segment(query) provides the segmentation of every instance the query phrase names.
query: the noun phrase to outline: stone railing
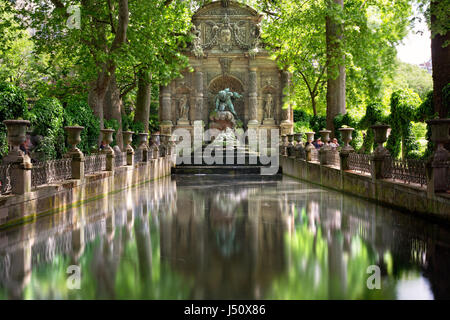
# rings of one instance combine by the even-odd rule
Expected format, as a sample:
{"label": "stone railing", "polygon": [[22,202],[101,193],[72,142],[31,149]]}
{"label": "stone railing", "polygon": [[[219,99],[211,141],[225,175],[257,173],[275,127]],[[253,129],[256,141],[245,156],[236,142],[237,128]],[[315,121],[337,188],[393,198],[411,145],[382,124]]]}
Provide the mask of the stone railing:
{"label": "stone railing", "polygon": [[131,146],[133,132],[123,132],[125,145],[120,151],[115,152],[109,145],[113,140],[114,130],[108,129],[101,130],[102,136],[102,144],[100,152],[86,157],[77,147],[81,140],[81,133],[84,128],[79,126],[65,127],[68,137],[68,142],[71,148],[63,159],[32,163],[30,157],[20,149],[20,145],[26,141],[26,129],[30,121],[18,120],[3,121],[8,130],[9,153],[0,165],[0,195],[12,194],[19,195],[27,193],[40,186],[62,182],[66,180],[84,180],[86,176],[105,171],[113,171],[117,167],[132,166],[136,163],[150,161],[169,154],[164,150],[157,154],[153,153],[149,157],[150,149],[147,139],[148,135],[143,133],[139,134],[139,148],[135,151]]}
{"label": "stone railing", "polygon": [[[421,187],[426,186],[429,194],[437,192],[448,192],[450,188],[450,174],[449,170],[450,158],[450,153],[444,148],[444,144],[450,142],[449,130],[450,119],[428,120],[432,130],[432,140],[437,146],[433,156],[427,161],[410,159],[400,160],[393,159],[383,145],[387,140],[388,125],[375,125],[370,128],[374,131],[375,141],[378,145],[372,154],[357,154],[349,144],[352,139],[353,128],[340,128],[344,142],[342,148],[338,151],[329,144],[329,130],[321,130],[322,139],[325,144],[318,150],[312,146],[312,142],[315,132],[306,132],[308,145],[304,148],[300,142],[302,137],[298,137],[299,145],[296,152],[296,156],[292,158],[292,153],[289,149],[297,149],[292,143],[292,134],[282,136],[282,143],[280,147],[280,156],[311,162],[318,162],[322,165],[336,167],[341,171],[354,171],[371,177],[374,181],[378,179],[388,179],[408,185],[414,184]],[[301,154],[304,149],[306,157]]]}
{"label": "stone railing", "polygon": [[371,172],[370,155],[366,154],[349,153],[348,158],[348,169],[354,171],[361,172],[359,173],[371,174]]}
{"label": "stone railing", "polygon": [[31,187],[37,187],[46,184],[50,184],[66,180],[71,179],[72,175],[72,158],[64,158],[66,159],[53,160],[42,162],[34,163],[31,172]]}
{"label": "stone railing", "polygon": [[389,157],[386,162],[387,168],[386,178],[390,178],[394,180],[405,182],[408,184],[412,183],[416,184],[420,184],[422,186],[427,184],[426,163],[425,161],[409,159],[403,160],[399,160],[393,159]]}
{"label": "stone railing", "polygon": [[335,166],[336,167],[340,168],[340,159],[339,152],[337,149],[333,148],[333,149],[327,152],[325,156],[326,156],[326,161],[327,165]]}
{"label": "stone railing", "polygon": [[313,149],[310,151],[311,157],[311,161],[314,162],[320,162],[319,157],[319,153],[317,149]]}
{"label": "stone railing", "polygon": [[127,152],[116,152],[115,155],[115,167],[127,166]]}
{"label": "stone railing", "polygon": [[8,165],[0,165],[0,195],[9,193],[11,190],[11,180],[10,173],[11,167],[8,163]]}
{"label": "stone railing", "polygon": [[106,154],[92,154],[94,155],[86,156],[85,159],[85,174],[92,174],[96,172],[106,171]]}

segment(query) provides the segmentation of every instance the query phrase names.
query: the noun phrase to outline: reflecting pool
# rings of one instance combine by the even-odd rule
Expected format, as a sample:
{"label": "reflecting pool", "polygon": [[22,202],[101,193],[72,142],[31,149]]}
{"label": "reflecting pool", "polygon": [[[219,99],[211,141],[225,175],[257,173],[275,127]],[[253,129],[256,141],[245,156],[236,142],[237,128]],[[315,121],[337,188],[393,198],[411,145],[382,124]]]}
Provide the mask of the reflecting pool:
{"label": "reflecting pool", "polygon": [[446,227],[356,198],[288,178],[278,181],[267,181],[249,177],[234,179],[229,176],[178,176],[176,180],[168,178],[117,193],[62,213],[48,216],[26,225],[0,231],[0,299],[435,299],[450,298],[450,232]]}

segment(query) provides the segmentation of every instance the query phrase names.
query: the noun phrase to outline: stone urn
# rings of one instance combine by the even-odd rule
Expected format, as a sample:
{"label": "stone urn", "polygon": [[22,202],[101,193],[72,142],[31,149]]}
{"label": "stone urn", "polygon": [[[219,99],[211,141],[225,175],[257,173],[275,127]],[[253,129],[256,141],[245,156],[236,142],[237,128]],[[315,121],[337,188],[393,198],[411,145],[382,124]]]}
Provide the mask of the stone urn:
{"label": "stone urn", "polygon": [[113,150],[110,145],[113,141],[113,135],[115,132],[115,130],[113,129],[103,129],[101,130],[100,130],[102,134],[102,142],[105,146],[103,150],[104,152],[113,153]]}
{"label": "stone urn", "polygon": [[389,125],[381,124],[371,126],[374,132],[374,142],[378,144],[378,145],[374,151],[374,156],[388,156],[389,154],[388,150],[384,148],[383,144],[387,141],[387,132],[390,127]]}
{"label": "stone urn", "polygon": [[76,153],[78,154],[82,152],[77,148],[77,146],[81,141],[81,134],[84,129],[84,127],[80,126],[67,126],[63,128],[66,132],[68,136],[67,140],[70,145],[71,145],[71,149],[69,150],[69,154],[72,153]]}
{"label": "stone urn", "polygon": [[128,152],[129,151],[133,151],[133,149],[131,145],[132,141],[132,139],[134,132],[130,131],[123,131],[122,134],[123,136],[124,150]]}
{"label": "stone urn", "polygon": [[294,136],[295,142],[296,140],[296,145],[300,144],[304,144],[302,142],[302,139],[303,133],[295,133]]}
{"label": "stone urn", "polygon": [[139,138],[139,149],[147,149],[148,145],[148,133],[140,133],[138,134]]}
{"label": "stone urn", "polygon": [[30,121],[24,120],[5,120],[3,122],[7,128],[7,135],[9,147],[9,151],[8,156],[4,158],[3,163],[20,162],[32,165],[29,156],[25,154],[20,149],[20,145],[23,144],[26,140],[27,127],[30,125]]}
{"label": "stone urn", "polygon": [[342,152],[352,152],[354,151],[353,147],[349,144],[352,140],[352,133],[354,130],[354,128],[339,128],[341,129],[337,129],[341,132],[342,140],[344,141],[344,145],[342,148]]}
{"label": "stone urn", "polygon": [[315,132],[307,132],[305,133],[307,137],[306,149],[310,148],[314,148],[313,144]]}
{"label": "stone urn", "polygon": [[330,136],[331,131],[325,129],[320,131],[319,132],[321,136],[322,140],[324,143],[323,147],[321,147],[321,150],[328,150],[332,148],[329,146]]}

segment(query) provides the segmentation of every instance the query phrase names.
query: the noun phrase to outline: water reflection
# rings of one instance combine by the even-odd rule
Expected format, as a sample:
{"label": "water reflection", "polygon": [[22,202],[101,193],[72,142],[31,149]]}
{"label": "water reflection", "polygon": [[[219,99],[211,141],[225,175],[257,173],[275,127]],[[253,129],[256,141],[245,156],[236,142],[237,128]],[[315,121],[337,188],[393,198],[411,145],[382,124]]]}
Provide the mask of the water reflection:
{"label": "water reflection", "polygon": [[[216,177],[185,177],[176,180],[166,179],[89,203],[62,214],[53,215],[24,226],[0,232],[0,299],[358,299],[449,298],[450,237],[448,229],[393,210],[380,207],[365,201],[286,178],[282,181],[257,181]],[[369,265],[378,265],[381,271],[381,290],[368,290],[366,283],[369,274],[365,271]],[[67,285],[67,267],[77,264],[81,269],[80,290],[71,290]]]}

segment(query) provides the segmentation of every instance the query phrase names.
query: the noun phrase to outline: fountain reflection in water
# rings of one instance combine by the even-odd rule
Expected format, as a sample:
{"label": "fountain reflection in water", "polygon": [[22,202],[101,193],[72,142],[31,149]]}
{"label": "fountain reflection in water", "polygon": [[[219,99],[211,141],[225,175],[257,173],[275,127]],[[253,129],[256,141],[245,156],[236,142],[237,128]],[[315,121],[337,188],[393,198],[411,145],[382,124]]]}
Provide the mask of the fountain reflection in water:
{"label": "fountain reflection in water", "polygon": [[[450,298],[449,280],[445,277],[450,264],[449,233],[447,229],[367,202],[289,179],[270,182],[217,176],[184,176],[177,180],[163,179],[136,189],[130,189],[65,212],[40,219],[32,224],[0,232],[0,299],[213,299],[307,299],[436,298]],[[366,285],[369,265],[379,265],[382,274],[381,290],[369,290]],[[67,269],[71,264],[80,266],[82,276],[79,290],[69,290],[67,284]]]}

